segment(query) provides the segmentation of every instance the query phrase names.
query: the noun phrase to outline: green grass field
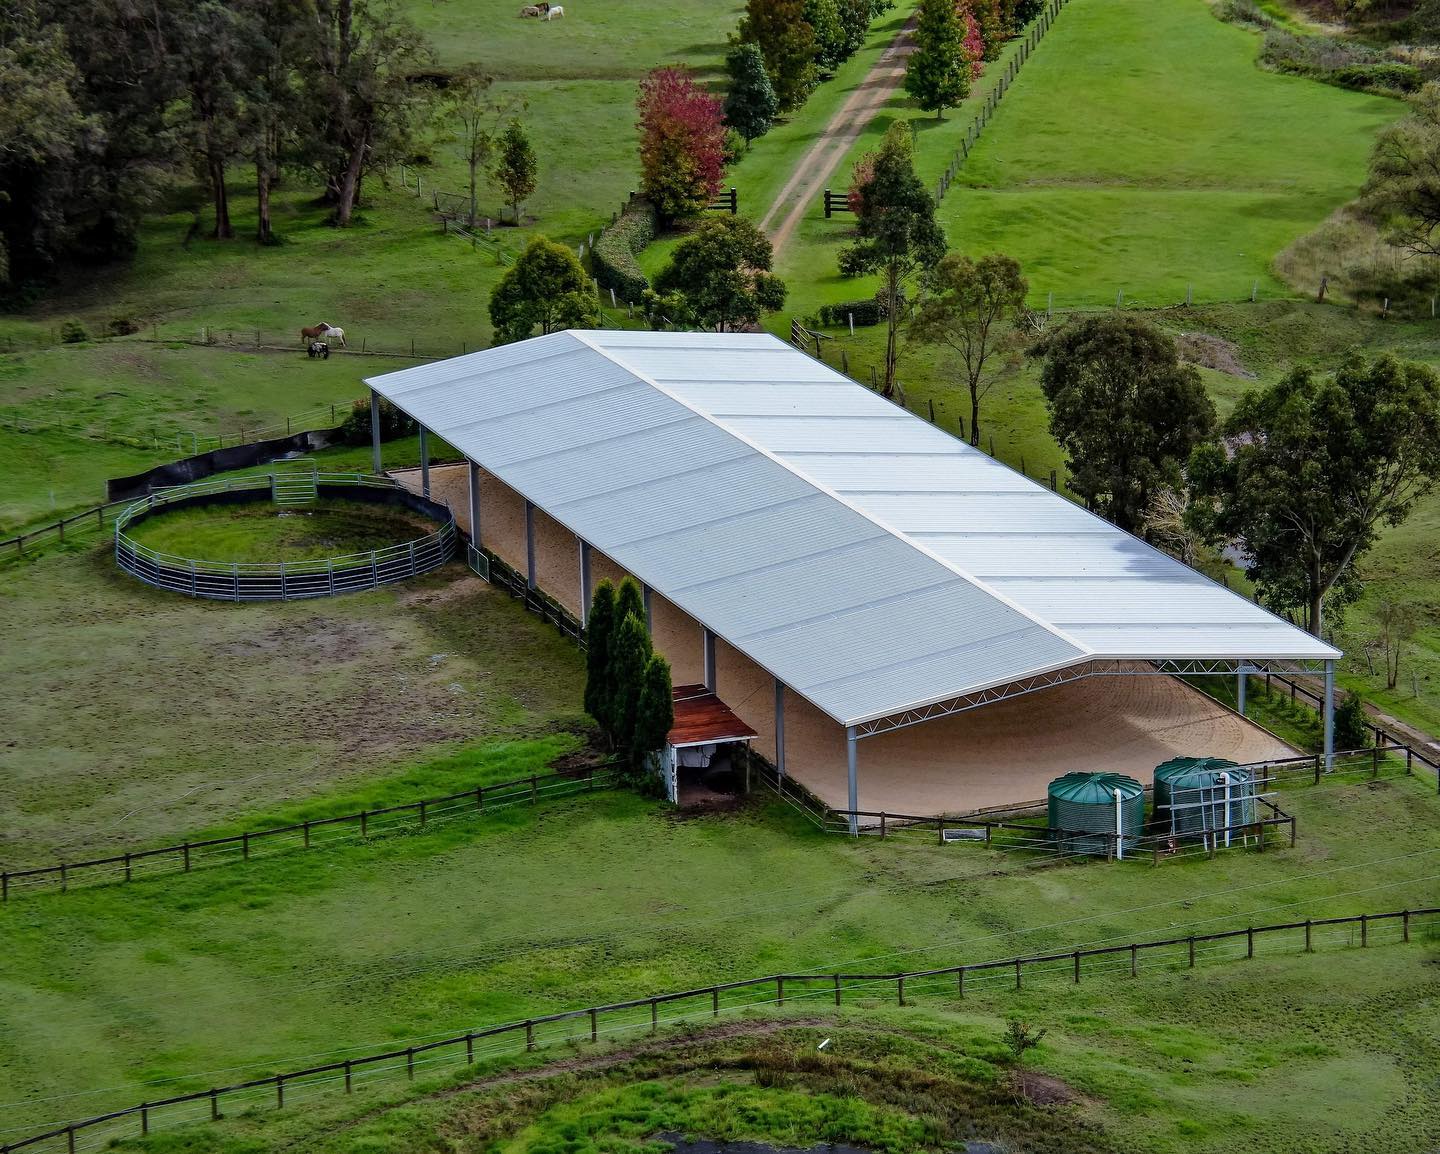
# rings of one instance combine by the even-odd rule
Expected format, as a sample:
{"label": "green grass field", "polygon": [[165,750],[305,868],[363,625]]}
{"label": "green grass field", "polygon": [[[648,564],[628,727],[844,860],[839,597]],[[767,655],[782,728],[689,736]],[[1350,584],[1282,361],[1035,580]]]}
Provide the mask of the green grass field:
{"label": "green grass field", "polygon": [[1215,19],[1205,0],[1086,0],[1068,6],[1011,91],[943,206],[943,218],[956,246],[972,252],[1002,250],[1020,259],[1030,279],[1033,299],[1071,306],[1113,303],[1119,291],[1132,301],[1163,305],[1185,299],[1187,284],[1203,302],[1246,299],[1257,279],[1267,296],[1286,292],[1271,274],[1270,263],[1280,250],[1354,195],[1362,182],[1374,132],[1401,112],[1398,103],[1261,71],[1255,65],[1259,36]]}
{"label": "green grass field", "polygon": [[[9,635],[26,639],[0,652],[0,732],[0,788],[15,819],[0,824],[0,858],[7,863],[47,861],[136,840],[152,842],[224,819],[402,774],[418,756],[429,762],[483,738],[553,735],[579,723],[580,661],[574,648],[503,595],[454,566],[416,582],[321,601],[236,606],[196,601],[152,589],[120,572],[102,545],[56,554],[3,573],[0,607]],[[443,793],[461,772],[447,772]]]}
{"label": "green grass field", "polygon": [[[29,897],[0,908],[7,949],[0,961],[0,1100],[81,1095],[8,1107],[7,1124],[37,1123],[158,1093],[140,1083],[178,1077],[170,1089],[208,1085],[206,1071],[277,1068],[346,1046],[379,1048],[544,1012],[774,970],[914,968],[1097,943],[1420,903],[1434,896],[1439,805],[1427,783],[1402,777],[1287,793],[1303,833],[1298,849],[1151,866],[1044,865],[980,848],[821,836],[776,801],[736,815],[678,820],[656,804],[619,792],[522,809],[400,836],[101,889]],[[1297,938],[1192,978],[1155,962],[1136,983],[1098,969],[1078,992],[1064,978],[1013,999],[1002,983],[980,984],[964,1007],[992,1036],[1012,1008],[1057,1034],[1046,1067],[1073,1083],[1126,1138],[1125,1149],[1169,1149],[1179,1123],[1213,1100],[1226,1125],[1201,1127],[1209,1149],[1252,1149],[1275,1099],[1343,1075],[1363,1084],[1363,1111],[1348,1096],[1305,1105],[1317,1130],[1377,1137],[1390,1110],[1433,1125],[1433,1108],[1407,1098],[1406,1043],[1376,1035],[1367,999],[1380,999],[1397,1025],[1422,1034],[1435,1013],[1432,947],[1378,949],[1339,978],[1341,958],[1299,958]],[[1279,1029],[1279,1011],[1256,1006],[1250,987],[1304,1015],[1309,1027]],[[952,988],[912,991],[926,1012],[956,1013]],[[1180,994],[1189,987],[1208,1008],[1198,1029]],[[1353,836],[1357,828],[1385,829],[1384,841]],[[1346,942],[1322,940],[1327,956]]]}

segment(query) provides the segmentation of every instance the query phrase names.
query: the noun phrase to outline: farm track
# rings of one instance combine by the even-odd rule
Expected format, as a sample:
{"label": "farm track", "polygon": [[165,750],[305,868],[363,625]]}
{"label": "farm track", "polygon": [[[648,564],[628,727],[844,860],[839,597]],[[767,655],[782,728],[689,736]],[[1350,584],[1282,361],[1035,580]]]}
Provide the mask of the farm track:
{"label": "farm track", "polygon": [[821,191],[858,138],[903,82],[907,57],[914,47],[913,34],[916,18],[912,16],[851,96],[832,118],[818,140],[806,153],[761,220],[759,228],[770,236],[774,253],[778,256],[798,226],[808,206]]}

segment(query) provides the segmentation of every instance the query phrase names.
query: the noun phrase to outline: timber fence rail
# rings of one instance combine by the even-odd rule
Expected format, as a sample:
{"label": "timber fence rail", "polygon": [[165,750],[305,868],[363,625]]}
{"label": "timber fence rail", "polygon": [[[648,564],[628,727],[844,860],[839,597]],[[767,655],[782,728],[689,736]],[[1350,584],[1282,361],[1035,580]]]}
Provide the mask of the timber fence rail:
{"label": "timber fence rail", "polygon": [[356,1086],[388,1076],[414,1080],[417,1069],[464,1068],[480,1061],[515,1057],[547,1047],[591,1043],[622,1033],[658,1033],[661,1027],[717,1019],[720,1015],[794,1003],[843,1005],[847,994],[872,1002],[883,997],[905,1007],[923,996],[962,1000],[968,994],[1024,989],[1026,982],[1080,984],[1088,977],[1139,976],[1159,965],[1171,970],[1193,968],[1199,963],[1256,958],[1260,945],[1278,941],[1286,954],[1314,952],[1318,947],[1369,948],[1386,942],[1407,944],[1418,927],[1435,936],[1437,906],[1321,918],[1027,955],[920,970],[883,973],[796,973],[776,974],[542,1015],[384,1051],[160,1098],[51,1127],[0,1145],[0,1154],[22,1150],[75,1151],[149,1133],[155,1125],[218,1120],[228,1111],[268,1105],[278,1108],[325,1093],[352,1093]]}
{"label": "timber fence rail", "polygon": [[618,763],[610,762],[574,771],[561,771],[472,787],[453,793],[221,836],[24,869],[0,871],[0,901],[44,891],[58,891],[186,873],[202,867],[240,863],[299,849],[308,850],[409,829],[421,830],[436,822],[465,818],[553,798],[566,797],[612,787],[618,782]]}
{"label": "timber fence rail", "polygon": [[70,539],[103,529],[108,525],[113,525],[124,509],[133,504],[133,500],[127,499],[101,504],[0,541],[0,550],[8,555],[23,556],[27,548],[51,542],[62,543]]}

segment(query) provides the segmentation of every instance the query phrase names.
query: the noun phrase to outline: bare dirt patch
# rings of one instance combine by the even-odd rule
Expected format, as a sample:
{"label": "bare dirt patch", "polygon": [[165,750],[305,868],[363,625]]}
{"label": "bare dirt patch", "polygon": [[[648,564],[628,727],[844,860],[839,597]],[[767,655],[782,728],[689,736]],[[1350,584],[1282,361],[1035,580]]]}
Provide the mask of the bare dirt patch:
{"label": "bare dirt patch", "polygon": [[1234,343],[1210,334],[1195,332],[1179,334],[1176,341],[1182,360],[1216,371],[1244,379],[1255,379],[1256,374],[1245,367],[1240,357],[1239,350]]}

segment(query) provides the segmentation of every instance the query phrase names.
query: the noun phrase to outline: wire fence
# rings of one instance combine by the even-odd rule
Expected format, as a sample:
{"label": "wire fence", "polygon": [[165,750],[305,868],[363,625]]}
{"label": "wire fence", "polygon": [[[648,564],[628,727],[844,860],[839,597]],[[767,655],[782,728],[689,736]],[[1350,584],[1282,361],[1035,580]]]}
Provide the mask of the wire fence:
{"label": "wire fence", "polygon": [[960,169],[1013,82],[1069,0],[1050,0],[1026,32],[1017,50],[1006,63],[999,79],[987,94],[981,107],[968,127],[960,148],[955,151],[936,188],[936,203],[943,200]]}
{"label": "wire fence", "polygon": [[54,892],[189,873],[196,869],[245,863],[282,854],[352,843],[402,831],[422,830],[433,824],[497,812],[514,806],[613,788],[619,782],[617,761],[600,765],[469,787],[458,792],[212,838],[189,840],[174,844],[18,870],[0,871],[0,902],[43,892]]}
{"label": "wire fence", "polygon": [[657,1034],[663,1028],[712,1022],[723,1016],[770,1008],[844,1006],[847,999],[871,1006],[882,998],[907,1007],[929,998],[951,1003],[974,995],[996,995],[1038,984],[1072,986],[1096,979],[1193,969],[1200,964],[1311,953],[1322,948],[1365,948],[1410,942],[1417,930],[1434,939],[1440,908],[1426,907],[1280,923],[892,973],[798,973],[769,975],[537,1016],[357,1057],[349,1057],[200,1090],[168,1096],[58,1125],[0,1145],[0,1154],[22,1150],[75,1152],[150,1133],[154,1127],[219,1120],[231,1113],[266,1106],[281,1109],[331,1093],[350,1093],[384,1079],[411,1082],[420,1074],[469,1067],[483,1061],[517,1057],[543,1049],[594,1044],[629,1034]]}

